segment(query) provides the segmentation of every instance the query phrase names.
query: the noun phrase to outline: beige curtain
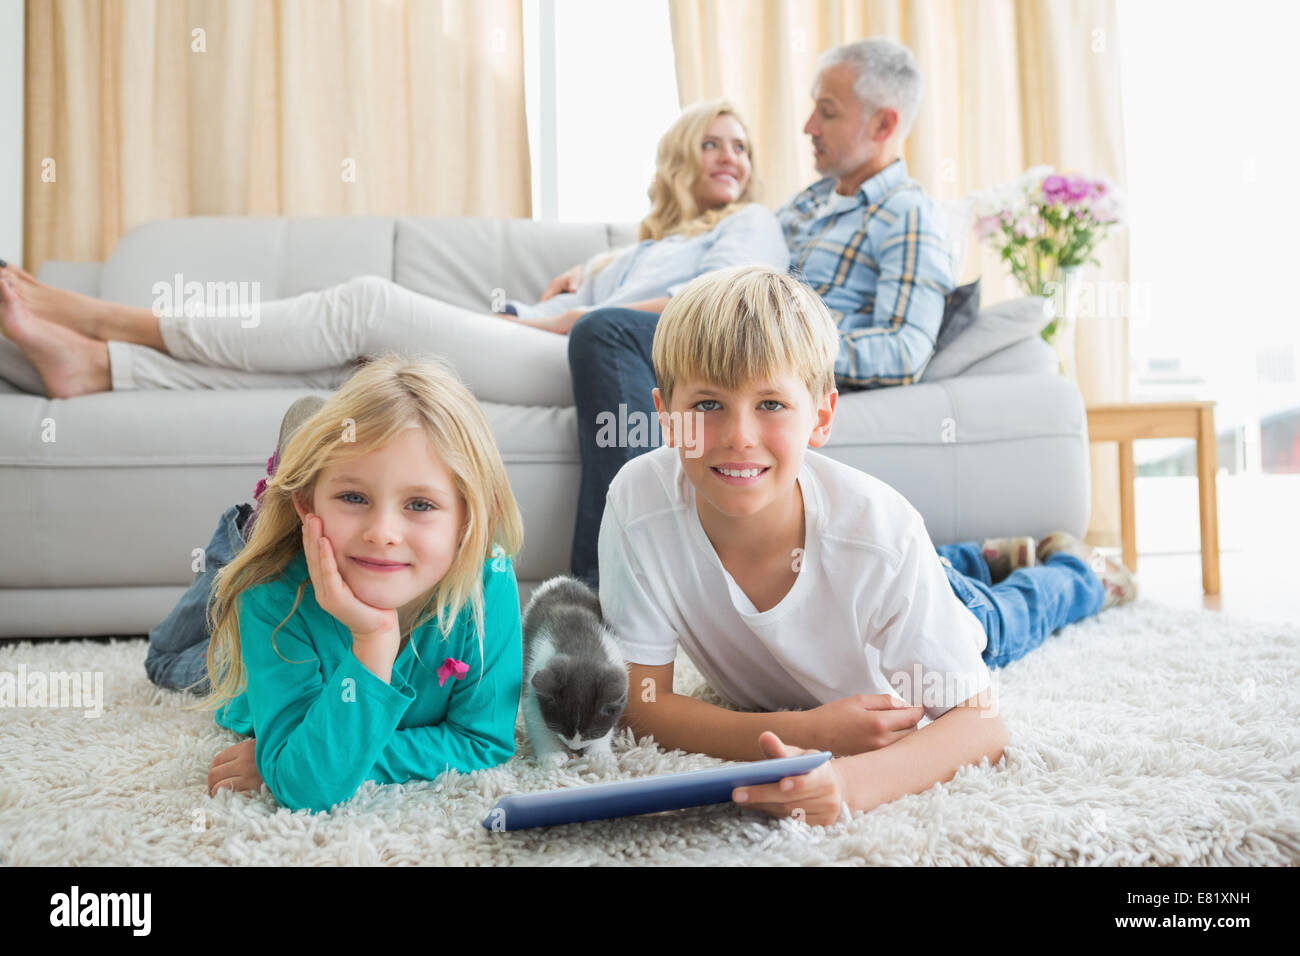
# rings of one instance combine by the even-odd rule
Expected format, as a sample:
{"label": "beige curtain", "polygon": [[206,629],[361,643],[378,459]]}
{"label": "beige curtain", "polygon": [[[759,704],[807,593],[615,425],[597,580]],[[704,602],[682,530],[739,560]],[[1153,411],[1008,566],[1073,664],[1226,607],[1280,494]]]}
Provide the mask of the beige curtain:
{"label": "beige curtain", "polygon": [[[1013,179],[1034,164],[1109,176],[1122,188],[1125,178],[1115,0],[669,0],[681,105],[723,95],[735,101],[751,127],[768,204],[774,207],[817,178],[807,137],[801,131],[811,108],[810,92],[818,55],[829,47],[871,36],[885,36],[906,44],[915,53],[926,84],[921,111],[903,152],[911,175],[938,199],[956,198]],[[1113,233],[1097,255],[1103,266],[1089,268],[1084,279],[1102,283],[1092,301],[1112,304],[1081,317],[1077,339],[1079,387],[1088,403],[1124,401],[1128,395],[1128,243],[1123,230]],[[1107,444],[1092,447],[1092,515],[1088,538],[1096,546],[1119,547],[1117,451]],[[1022,294],[999,261],[971,235],[971,252],[961,282],[981,277],[982,300],[987,304]]]}
{"label": "beige curtain", "polygon": [[105,258],[121,235],[137,223],[200,214],[270,215],[386,214],[531,216],[531,180],[524,103],[522,0],[28,0],[26,11],[26,154],[24,266],[33,273],[46,259],[97,260]]}

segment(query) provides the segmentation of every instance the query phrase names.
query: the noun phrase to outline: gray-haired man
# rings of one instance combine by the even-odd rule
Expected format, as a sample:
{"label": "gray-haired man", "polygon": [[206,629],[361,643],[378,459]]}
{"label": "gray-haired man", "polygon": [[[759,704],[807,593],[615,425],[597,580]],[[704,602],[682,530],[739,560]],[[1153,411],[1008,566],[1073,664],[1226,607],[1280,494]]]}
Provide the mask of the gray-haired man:
{"label": "gray-haired man", "polygon": [[[935,204],[909,176],[900,151],[918,113],[922,84],[914,57],[906,47],[886,39],[869,39],[832,49],[821,56],[812,92],[814,106],[803,131],[812,138],[816,168],[824,177],[791,199],[777,212],[791,253],[790,268],[822,297],[840,327],[840,351],[836,364],[837,386],[843,390],[915,383],[932,356],[947,294],[955,287],[944,222]],[[569,353],[583,466],[572,556],[572,573],[597,585],[597,542],[608,484],[626,461],[654,447],[601,447],[597,442],[597,423],[600,412],[653,415],[651,346],[658,314],[622,309],[600,309],[585,314],[570,331]]]}

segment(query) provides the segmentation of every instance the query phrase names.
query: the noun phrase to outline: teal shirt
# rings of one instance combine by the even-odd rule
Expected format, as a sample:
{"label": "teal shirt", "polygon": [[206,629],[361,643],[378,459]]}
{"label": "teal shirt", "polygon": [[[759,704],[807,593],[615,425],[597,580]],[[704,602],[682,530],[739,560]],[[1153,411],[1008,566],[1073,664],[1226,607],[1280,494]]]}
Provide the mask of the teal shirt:
{"label": "teal shirt", "polygon": [[[465,606],[445,639],[433,618],[417,629],[394,661],[390,685],[373,674],[351,653],[351,632],[317,604],[301,551],[278,579],[245,590],[238,599],[241,653],[248,677],[245,690],[216,711],[216,723],[238,733],[256,735],[255,758],[259,774],[280,803],[292,809],[324,810],[351,798],[362,782],[391,783],[432,779],[448,769],[464,772],[499,765],[514,756],[516,716],[522,685],[522,640],[518,590],[512,564],[503,554],[486,560],[483,567],[485,661],[481,659],[470,606]],[[470,667],[463,678],[449,677],[440,688],[436,671],[449,656]],[[293,615],[270,637],[292,606],[299,582],[306,580],[301,601]]]}

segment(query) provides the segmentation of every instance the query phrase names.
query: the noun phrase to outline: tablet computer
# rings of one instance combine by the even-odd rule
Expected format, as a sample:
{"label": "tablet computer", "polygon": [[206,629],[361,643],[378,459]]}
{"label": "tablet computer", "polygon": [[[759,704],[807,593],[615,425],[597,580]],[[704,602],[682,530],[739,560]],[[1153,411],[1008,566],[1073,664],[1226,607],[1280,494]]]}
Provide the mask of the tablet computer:
{"label": "tablet computer", "polygon": [[542,792],[504,796],[482,822],[488,830],[504,831],[650,813],[730,801],[734,788],[777,782],[785,777],[806,774],[832,757],[829,751],[784,758],[775,758],[681,773],[565,788]]}

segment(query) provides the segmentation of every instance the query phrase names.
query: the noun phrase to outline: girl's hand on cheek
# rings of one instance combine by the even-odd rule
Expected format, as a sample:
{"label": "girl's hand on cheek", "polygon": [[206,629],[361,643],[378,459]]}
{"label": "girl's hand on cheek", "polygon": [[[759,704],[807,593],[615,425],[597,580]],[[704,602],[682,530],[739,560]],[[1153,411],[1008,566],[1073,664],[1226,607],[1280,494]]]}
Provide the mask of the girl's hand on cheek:
{"label": "girl's hand on cheek", "polygon": [[337,565],[331,542],[324,536],[322,520],[314,514],[307,514],[303,526],[303,546],[309,573],[318,604],[347,628],[355,638],[363,639],[391,633],[395,640],[399,630],[398,610],[377,608],[361,601],[342,578]]}

